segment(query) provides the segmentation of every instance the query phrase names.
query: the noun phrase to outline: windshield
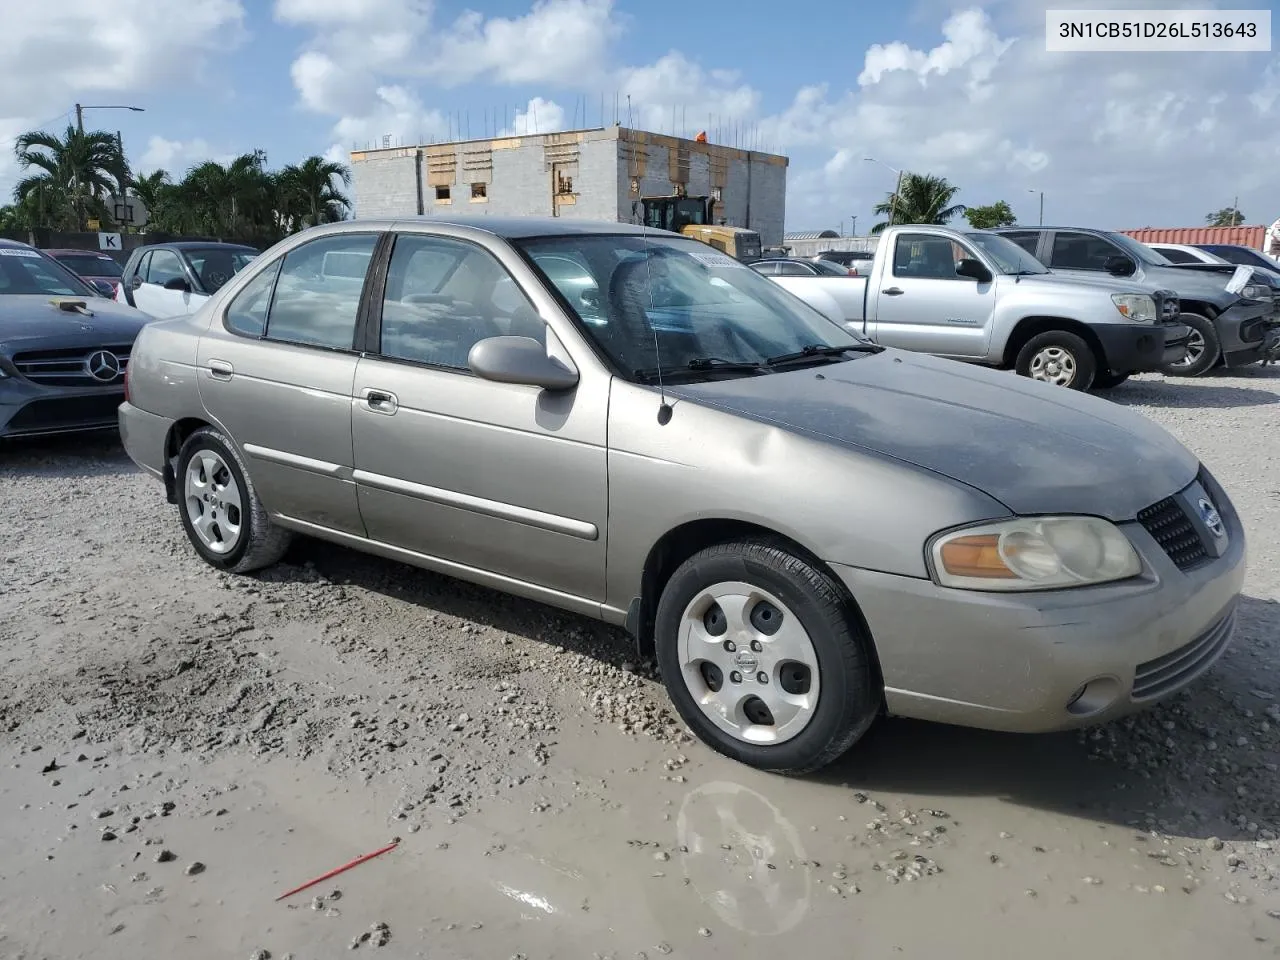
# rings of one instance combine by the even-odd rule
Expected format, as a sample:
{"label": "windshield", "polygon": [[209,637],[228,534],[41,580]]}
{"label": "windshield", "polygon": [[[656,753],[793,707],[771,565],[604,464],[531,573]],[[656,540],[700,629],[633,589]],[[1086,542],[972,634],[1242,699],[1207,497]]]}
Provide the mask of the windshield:
{"label": "windshield", "polygon": [[1162,255],[1145,244],[1141,243],[1126,235],[1117,233],[1104,234],[1141,263],[1153,266],[1174,266],[1172,262]]}
{"label": "windshield", "polygon": [[1280,270],[1280,264],[1251,249],[1228,245],[1202,245],[1200,248],[1228,262],[1240,265],[1254,266],[1272,271]]}
{"label": "windshield", "polygon": [[517,241],[518,245],[550,284],[563,296],[591,339],[623,375],[643,382],[654,379],[646,372],[660,365],[667,380],[688,375],[704,361],[754,365],[813,347],[854,347],[867,343],[743,264],[696,241],[662,237],[587,234]]}
{"label": "windshield", "polygon": [[251,249],[210,247],[183,250],[185,255],[208,293],[216,292],[237,273],[250,263],[258,255],[258,251]]}
{"label": "windshield", "polygon": [[976,245],[994,262],[1000,273],[1008,275],[1033,274],[1043,274],[1049,272],[1048,268],[1040,261],[1021,247],[1004,237],[983,231],[965,234]]}
{"label": "windshield", "polygon": [[122,274],[122,269],[118,263],[110,257],[88,254],[84,255],[70,254],[64,254],[55,256],[56,260],[81,277],[101,277],[120,278]]}
{"label": "windshield", "polygon": [[0,247],[0,295],[25,295],[99,297],[97,292],[55,260],[33,249],[21,247]]}

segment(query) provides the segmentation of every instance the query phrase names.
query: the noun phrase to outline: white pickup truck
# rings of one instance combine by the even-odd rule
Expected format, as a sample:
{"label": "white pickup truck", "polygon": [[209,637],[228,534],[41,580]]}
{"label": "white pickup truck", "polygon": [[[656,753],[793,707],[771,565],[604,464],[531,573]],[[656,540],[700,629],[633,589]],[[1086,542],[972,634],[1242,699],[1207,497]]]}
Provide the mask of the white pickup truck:
{"label": "white pickup truck", "polygon": [[1134,372],[1155,370],[1184,353],[1189,331],[1177,323],[1178,297],[1173,291],[1108,277],[1084,278],[1054,273],[1016,244],[992,232],[959,230],[933,225],[892,226],[884,231],[867,276],[770,276],[774,282],[846,327],[885,345],[1016,371],[1021,375],[1079,390],[1115,387]]}

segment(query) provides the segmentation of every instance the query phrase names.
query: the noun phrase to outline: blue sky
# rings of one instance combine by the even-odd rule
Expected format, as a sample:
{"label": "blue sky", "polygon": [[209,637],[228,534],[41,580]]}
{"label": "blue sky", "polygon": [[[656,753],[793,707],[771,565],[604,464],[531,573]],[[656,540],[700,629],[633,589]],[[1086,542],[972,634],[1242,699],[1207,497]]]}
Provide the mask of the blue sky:
{"label": "blue sky", "polygon": [[[913,0],[893,5],[855,0],[820,7],[704,0],[507,0],[466,4],[442,0],[48,0],[7,21],[0,37],[0,190],[7,196],[18,173],[10,150],[13,135],[82,104],[135,103],[147,112],[89,111],[86,125],[120,131],[135,165],[178,173],[193,163],[263,148],[274,166],[317,152],[336,156],[388,134],[398,141],[448,137],[460,113],[476,137],[504,110],[508,128],[549,130],[571,126],[584,101],[590,124],[630,92],[636,125],[670,129],[673,107],[680,133],[731,122],[790,158],[787,229],[870,225],[872,207],[892,185],[893,174],[862,159],[870,154],[903,169],[944,174],[961,187],[960,203],[979,204],[1003,198],[1032,222],[1043,189],[1047,220],[1113,227],[1193,225],[1238,196],[1250,223],[1280,218],[1275,160],[1280,153],[1280,63],[1274,54],[1046,54],[1043,1],[997,0],[980,5]],[[1111,0],[1111,8],[1177,5]],[[1065,0],[1054,7],[1104,5]],[[1230,8],[1269,6],[1238,0]]]}

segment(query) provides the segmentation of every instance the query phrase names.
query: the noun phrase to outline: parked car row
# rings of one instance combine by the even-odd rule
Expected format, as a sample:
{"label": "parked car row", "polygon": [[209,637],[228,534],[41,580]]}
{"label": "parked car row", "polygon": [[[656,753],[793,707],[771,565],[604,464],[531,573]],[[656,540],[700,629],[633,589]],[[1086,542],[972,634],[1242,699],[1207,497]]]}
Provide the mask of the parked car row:
{"label": "parked car row", "polygon": [[[1244,529],[1225,492],[1193,454],[1141,414],[1091,396],[925,355],[929,348],[990,364],[1008,358],[1056,383],[1047,369],[1073,350],[1076,377],[1119,374],[1155,363],[1167,346],[1162,320],[1177,296],[1130,279],[1060,276],[1000,235],[903,226],[887,232],[869,282],[840,276],[768,277],[693,239],[634,226],[554,218],[350,222],[311,228],[264,252],[190,315],[145,324],[134,345],[119,423],[127,453],[161,485],[196,553],[219,571],[248,572],[276,563],[294,533],[314,536],[625,626],[644,656],[654,656],[679,715],[715,751],[774,772],[802,773],[835,761],[884,713],[1011,731],[1046,731],[1097,723],[1165,700],[1202,676],[1230,645],[1245,568]],[[862,317],[835,324],[781,288],[806,281],[863,286],[870,291]],[[1070,315],[1045,328],[1026,320]]]}
{"label": "parked car row", "polygon": [[1158,370],[1173,376],[1198,376],[1220,364],[1232,367],[1280,358],[1280,273],[1251,265],[1244,269],[1208,253],[1191,264],[1177,265],[1151,248],[1121,234],[1079,229],[1017,227],[985,231],[923,225],[888,228],[873,254],[843,252],[861,265],[859,278],[829,276],[812,261],[779,259],[757,262],[753,267],[835,320],[880,343],[999,368],[1078,390],[1112,388],[1135,372]]}
{"label": "parked car row", "polygon": [[0,439],[115,428],[134,338],[143,325],[152,319],[184,315],[195,310],[257,255],[258,250],[240,245],[203,242],[144,245],[134,250],[123,270],[110,255],[74,249],[40,250],[16,241],[0,240]]}

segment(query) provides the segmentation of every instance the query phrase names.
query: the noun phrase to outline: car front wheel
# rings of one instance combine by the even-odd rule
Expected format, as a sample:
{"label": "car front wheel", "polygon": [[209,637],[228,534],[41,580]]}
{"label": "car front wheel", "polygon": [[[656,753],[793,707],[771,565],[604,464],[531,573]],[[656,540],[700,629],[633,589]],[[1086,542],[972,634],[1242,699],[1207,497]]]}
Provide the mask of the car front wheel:
{"label": "car front wheel", "polygon": [[657,657],[664,681],[677,711],[698,737],[718,752],[749,765],[777,773],[803,774],[827,765],[847,751],[873,723],[882,701],[871,646],[854,613],[851,599],[832,577],[782,544],[763,540],[730,542],[706,548],[685,561],[670,578],[660,598],[656,621]]}
{"label": "car front wheel", "polygon": [[1209,318],[1198,314],[1182,313],[1177,322],[1190,328],[1190,334],[1184,355],[1176,361],[1163,366],[1162,371],[1166,376],[1195,377],[1204,374],[1216,365],[1221,355],[1220,341],[1213,323]]}
{"label": "car front wheel", "polygon": [[1019,375],[1055,385],[1083,391],[1091,388],[1099,365],[1093,350],[1080,336],[1065,330],[1051,330],[1032,337],[1020,350],[1015,361],[1015,370]]}
{"label": "car front wheel", "polygon": [[229,439],[212,427],[203,427],[193,432],[182,446],[178,460],[177,474],[179,514],[188,538],[202,558],[215,567],[237,573],[244,573],[271,565],[282,557],[289,545],[290,533],[271,523],[248,475],[245,465]]}

